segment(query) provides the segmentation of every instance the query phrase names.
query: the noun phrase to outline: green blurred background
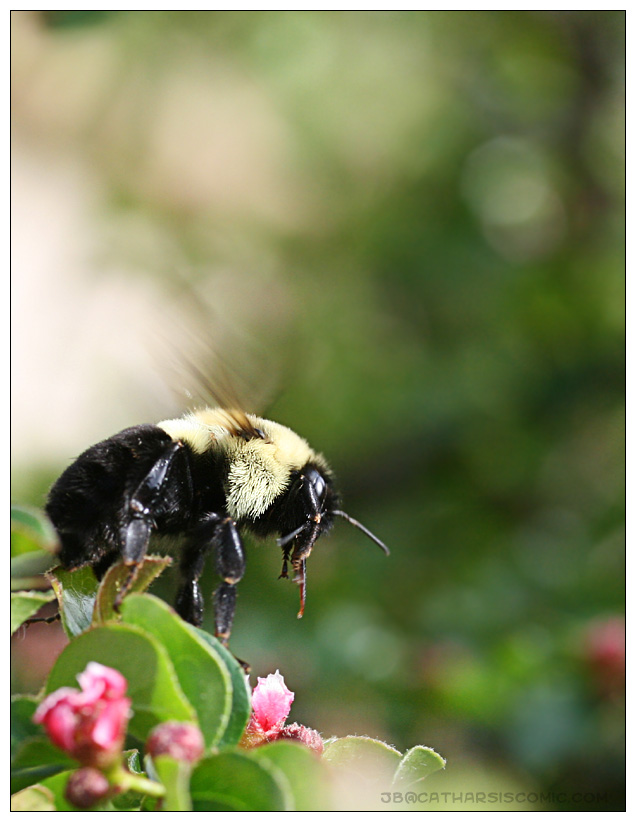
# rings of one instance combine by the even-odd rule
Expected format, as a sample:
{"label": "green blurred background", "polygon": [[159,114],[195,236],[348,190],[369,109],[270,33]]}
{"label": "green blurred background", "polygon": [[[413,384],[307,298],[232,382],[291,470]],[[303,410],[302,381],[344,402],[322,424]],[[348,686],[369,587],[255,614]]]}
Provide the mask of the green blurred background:
{"label": "green blurred background", "polygon": [[[431,745],[450,761],[446,772],[435,778],[439,791],[551,791],[561,798],[541,804],[554,809],[620,809],[624,802],[624,12],[519,11],[12,12],[13,240],[13,496],[39,506],[50,483],[82,449],[128,425],[176,413],[153,368],[152,329],[170,334],[175,296],[185,282],[208,300],[210,323],[242,336],[271,364],[261,371],[271,402],[258,410],[298,431],[330,459],[349,510],[391,546],[390,559],[344,523],[318,545],[308,565],[308,601],[304,620],[296,620],[298,590],[277,578],[281,563],[275,545],[248,545],[248,570],[241,585],[232,648],[261,676],[279,668],[296,697],[291,719],[319,729],[324,735],[369,734],[397,746]],[[36,690],[61,642],[54,626],[43,626],[14,642],[15,689]],[[226,360],[247,359],[226,341]],[[173,577],[154,588],[170,598]]]}

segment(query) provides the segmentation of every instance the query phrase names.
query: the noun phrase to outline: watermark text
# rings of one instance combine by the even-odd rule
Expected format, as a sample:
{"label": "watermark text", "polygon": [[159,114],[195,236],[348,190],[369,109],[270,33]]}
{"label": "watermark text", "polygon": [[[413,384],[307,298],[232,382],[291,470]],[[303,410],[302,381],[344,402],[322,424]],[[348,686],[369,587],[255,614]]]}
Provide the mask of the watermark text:
{"label": "watermark text", "polygon": [[464,792],[450,791],[442,791],[420,792],[410,791],[404,792],[395,791],[380,793],[382,803],[407,804],[485,804],[518,804],[527,803],[539,805],[573,803],[574,804],[595,804],[608,802],[608,793],[576,792],[572,793],[555,791],[543,792],[532,792],[514,791],[502,792],[468,791]]}

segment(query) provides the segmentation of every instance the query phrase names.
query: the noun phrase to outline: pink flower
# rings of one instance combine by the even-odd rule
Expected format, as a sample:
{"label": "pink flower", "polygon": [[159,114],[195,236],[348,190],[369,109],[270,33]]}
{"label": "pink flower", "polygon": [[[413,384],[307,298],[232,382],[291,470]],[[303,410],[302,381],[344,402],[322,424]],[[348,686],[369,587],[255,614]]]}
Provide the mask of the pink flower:
{"label": "pink flower", "polygon": [[296,723],[285,727],[285,722],[289,714],[295,694],[286,687],[283,676],[277,670],[275,674],[270,674],[265,678],[258,678],[258,683],[252,694],[252,714],[240,745],[247,747],[254,747],[281,739],[295,739],[321,754],[323,749],[322,739],[318,732]]}
{"label": "pink flower", "polygon": [[42,724],[53,743],[86,766],[102,768],[112,764],[119,756],[122,750],[132,700],[124,696],[127,686],[125,678],[116,670],[91,662],[78,678],[82,691],[64,686],[47,696],[35,712],[33,721]]}
{"label": "pink flower", "polygon": [[277,669],[276,674],[270,674],[265,678],[258,678],[258,683],[253,692],[252,699],[253,716],[261,731],[266,735],[274,733],[281,729],[289,714],[294,697],[294,693],[287,688],[283,678]]}

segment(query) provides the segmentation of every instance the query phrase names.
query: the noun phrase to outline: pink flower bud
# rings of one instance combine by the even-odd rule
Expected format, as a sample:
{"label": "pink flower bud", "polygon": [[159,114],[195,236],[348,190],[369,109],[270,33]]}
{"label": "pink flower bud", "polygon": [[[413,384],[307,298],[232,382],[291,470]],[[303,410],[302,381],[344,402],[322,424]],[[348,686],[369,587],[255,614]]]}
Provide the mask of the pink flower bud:
{"label": "pink flower bud", "polygon": [[121,753],[125,736],[127,723],[130,713],[131,700],[123,696],[127,686],[126,680],[118,671],[90,662],[85,671],[77,677],[83,691],[67,687],[59,689],[46,697],[34,714],[34,722],[43,725],[52,742],[84,765],[100,768],[112,764]]}
{"label": "pink flower bud", "polygon": [[261,730],[266,736],[281,729],[288,715],[295,695],[286,687],[283,676],[277,670],[275,674],[270,674],[265,678],[258,678],[258,683],[253,692],[252,701],[253,716]]}
{"label": "pink flower bud", "polygon": [[204,740],[198,727],[189,723],[171,722],[166,722],[153,729],[146,743],[146,752],[153,757],[164,755],[169,756],[176,760],[193,763],[197,762],[204,754]]}
{"label": "pink flower bud", "polygon": [[284,739],[296,740],[320,754],[322,754],[324,748],[324,744],[321,736],[317,731],[295,723],[291,725],[286,726],[281,730],[279,738]]}
{"label": "pink flower bud", "polygon": [[65,797],[69,803],[78,808],[85,809],[91,808],[97,803],[107,797],[110,791],[110,786],[108,780],[100,771],[93,768],[82,768],[70,774],[65,791]]}

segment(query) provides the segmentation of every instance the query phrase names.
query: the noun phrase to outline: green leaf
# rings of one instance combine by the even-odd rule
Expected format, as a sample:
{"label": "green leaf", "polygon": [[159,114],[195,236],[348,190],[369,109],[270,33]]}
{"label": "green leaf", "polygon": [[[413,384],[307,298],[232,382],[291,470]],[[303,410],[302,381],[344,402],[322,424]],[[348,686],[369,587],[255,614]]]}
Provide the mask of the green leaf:
{"label": "green leaf", "polygon": [[42,788],[46,788],[54,797],[55,811],[78,812],[78,809],[69,803],[64,796],[70,773],[66,771],[41,781],[37,787]]}
{"label": "green leaf", "polygon": [[56,548],[58,541],[54,528],[44,513],[37,509],[29,506],[19,505],[11,505],[11,557],[16,557],[23,554],[42,549],[51,554]]}
{"label": "green leaf", "polygon": [[11,634],[13,634],[25,621],[33,616],[45,604],[55,599],[55,595],[53,591],[23,591],[11,593]]}
{"label": "green leaf", "polygon": [[[131,572],[131,567],[121,562],[108,569],[100,584],[95,604],[93,618],[93,624],[98,624],[119,618],[114,606],[116,598],[123,585],[125,585]],[[129,590],[128,594],[141,593],[147,589],[154,580],[172,561],[170,557],[148,556],[138,570],[137,575]]]}
{"label": "green leaf", "polygon": [[56,746],[43,734],[35,734],[25,740],[16,747],[12,759],[12,769],[16,771],[25,770],[41,767],[55,767],[59,770],[60,766],[69,767],[74,761],[66,753]]}
{"label": "green leaf", "polygon": [[325,769],[318,755],[300,743],[282,740],[272,743],[263,745],[248,752],[248,755],[259,761],[266,760],[283,772],[288,781],[293,797],[295,811],[303,811],[330,810],[327,798],[328,794]]}
{"label": "green leaf", "polygon": [[[63,770],[76,767],[77,763],[72,760],[62,751],[52,744],[46,736],[38,735],[27,739],[18,746],[12,758],[11,769],[11,788],[12,792],[40,782],[44,779]],[[35,725],[33,730],[37,730]]]}
{"label": "green leaf", "polygon": [[397,769],[394,778],[394,784],[403,786],[407,786],[422,780],[431,774],[446,767],[446,761],[431,748],[422,746],[417,746],[407,751]]}
{"label": "green leaf", "polygon": [[186,623],[164,602],[152,595],[130,595],[122,605],[121,612],[125,623],[138,626],[159,639],[168,651],[182,690],[197,713],[199,724],[208,748],[217,744],[228,724],[232,704],[231,681],[230,675],[217,650],[203,641],[192,627]]}
{"label": "green leaf", "polygon": [[243,668],[230,651],[226,648],[214,637],[202,629],[195,629],[198,636],[213,649],[223,660],[231,678],[232,701],[229,720],[223,736],[217,744],[219,748],[233,747],[237,745],[243,734],[251,713],[251,691],[247,677]]}
{"label": "green leaf", "polygon": [[326,741],[323,759],[335,766],[343,767],[364,777],[373,779],[380,774],[392,777],[402,758],[399,751],[385,743],[369,737],[357,736],[348,736]]}
{"label": "green leaf", "polygon": [[143,770],[140,753],[138,749],[132,749],[130,750],[124,751],[125,764],[128,771],[135,774],[144,774]]}
{"label": "green leaf", "polygon": [[[46,574],[50,580],[58,600],[64,628],[69,637],[77,636],[91,626],[119,618],[114,609],[113,605],[118,592],[130,574],[130,567],[120,563],[109,569],[102,581],[98,582],[92,569],[87,566],[70,572],[59,566]],[[131,587],[131,592],[143,592],[171,561],[170,557],[147,557],[140,568],[136,579]]]}
{"label": "green leaf", "polygon": [[94,661],[119,670],[128,680],[128,694],[132,699],[133,716],[129,726],[130,732],[139,739],[145,739],[149,731],[156,725],[169,720],[196,722],[195,712],[183,693],[166,649],[156,638],[138,628],[128,625],[110,624],[93,628],[74,638],[62,652],[51,671],[45,689],[47,694],[63,686],[76,686],[76,678],[86,667],[89,662]]}
{"label": "green leaf", "polygon": [[48,550],[38,549],[10,558],[11,590],[21,590],[45,586],[46,581],[43,577],[55,564],[55,559]]}
{"label": "green leaf", "polygon": [[38,704],[37,698],[26,696],[15,696],[11,702],[11,790],[14,792],[39,782],[43,779],[62,770],[74,767],[74,763],[65,753],[54,746],[45,735],[41,725],[34,724],[33,715]]}
{"label": "green leaf", "polygon": [[47,787],[40,785],[35,785],[19,791],[12,795],[10,809],[12,812],[29,811],[33,812],[46,811],[56,811],[55,798],[53,792]]}
{"label": "green leaf", "polygon": [[33,723],[33,715],[38,704],[37,697],[17,695],[11,698],[10,718],[11,750],[11,756],[13,757],[19,746],[27,739],[36,735],[42,735],[41,728]]}
{"label": "green leaf", "polygon": [[190,787],[194,811],[282,811],[293,810],[293,798],[289,784],[281,771],[263,759],[259,761],[243,753],[226,751],[212,757],[202,760],[192,773]]}
{"label": "green leaf", "polygon": [[71,638],[80,634],[91,626],[94,605],[98,588],[98,582],[93,571],[90,567],[85,567],[72,571],[68,571],[58,566],[47,574],[58,600],[63,627],[67,635]]}
{"label": "green leaf", "polygon": [[323,761],[329,763],[331,774],[330,781],[339,809],[347,811],[352,810],[364,810],[368,811],[381,810],[381,794],[390,790],[394,773],[402,758],[400,752],[383,742],[367,737],[348,736],[340,739],[329,740],[325,744]]}
{"label": "green leaf", "polygon": [[168,756],[158,756],[153,759],[154,766],[159,779],[166,789],[166,793],[162,803],[162,811],[192,811],[192,802],[190,796],[189,786],[192,767],[189,763],[178,761]]}

